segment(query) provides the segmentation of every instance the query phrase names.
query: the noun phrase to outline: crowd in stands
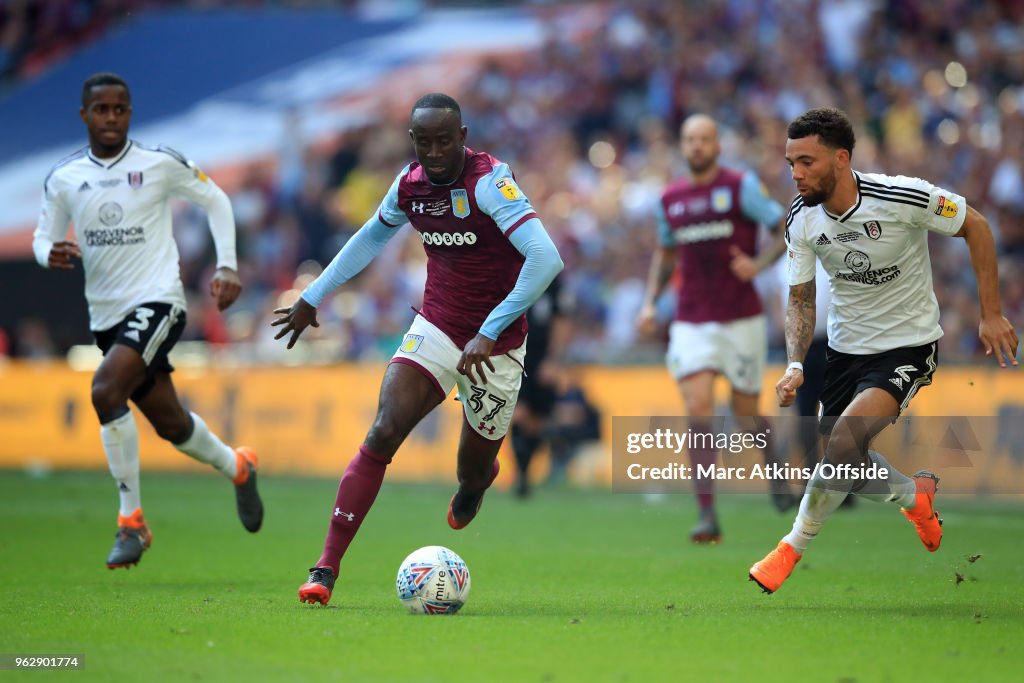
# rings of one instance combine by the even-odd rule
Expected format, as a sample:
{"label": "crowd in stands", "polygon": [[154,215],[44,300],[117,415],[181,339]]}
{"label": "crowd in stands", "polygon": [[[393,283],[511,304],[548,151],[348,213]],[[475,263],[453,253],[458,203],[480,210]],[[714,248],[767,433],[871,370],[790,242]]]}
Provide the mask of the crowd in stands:
{"label": "crowd in stands", "polygon": [[6,0],[0,4],[0,88],[39,73],[49,64],[67,55],[78,46],[100,35],[118,20],[143,3],[138,0]]}
{"label": "crowd in stands", "polygon": [[[654,214],[661,189],[670,178],[685,172],[677,146],[678,124],[690,113],[705,111],[721,121],[725,164],[756,170],[774,196],[787,207],[795,192],[783,154],[787,121],[811,107],[836,106],[845,110],[857,126],[856,169],[922,177],[963,195],[991,221],[1000,258],[1004,312],[1019,329],[1024,328],[1024,3],[1006,0],[709,0],[694,2],[635,0],[607,5],[608,21],[588,40],[569,43],[553,30],[540,51],[480,60],[470,85],[455,93],[470,131],[468,145],[508,161],[564,255],[566,291],[572,294],[575,336],[570,352],[576,361],[609,363],[659,360],[662,342],[637,339],[634,323],[652,250],[656,247]],[[245,295],[227,316],[216,315],[206,294],[212,254],[202,214],[188,205],[177,209],[176,223],[184,280],[191,293],[188,337],[218,344],[247,340],[274,357],[269,310],[287,303],[373,213],[397,172],[412,159],[404,111],[383,111],[372,127],[344,131],[327,143],[304,138],[302,111],[287,112],[289,134],[275,163],[253,165],[231,194],[237,222]],[[423,250],[407,227],[368,270],[322,305],[318,334],[336,360],[389,357],[418,305],[426,272]],[[930,247],[945,336],[940,343],[944,360],[966,361],[977,355],[978,306],[973,275],[964,241],[932,236]],[[766,272],[758,280],[772,322],[772,347],[781,353],[782,277]],[[53,6],[118,6],[118,1],[68,2]],[[10,58],[9,27],[5,22],[1,60]]]}

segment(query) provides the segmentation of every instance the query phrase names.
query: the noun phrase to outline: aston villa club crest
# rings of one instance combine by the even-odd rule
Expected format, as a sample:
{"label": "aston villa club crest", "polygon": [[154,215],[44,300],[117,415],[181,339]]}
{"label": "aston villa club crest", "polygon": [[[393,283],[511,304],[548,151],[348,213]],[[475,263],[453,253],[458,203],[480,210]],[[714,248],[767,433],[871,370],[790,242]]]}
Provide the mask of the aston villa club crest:
{"label": "aston villa club crest", "polygon": [[143,183],[143,172],[128,172],[128,183],[130,187],[134,189],[138,189],[142,187]]}
{"label": "aston villa club crest", "polygon": [[729,211],[732,206],[732,191],[728,188],[715,188],[711,194],[711,205],[715,212],[722,213]]}
{"label": "aston villa club crest", "polygon": [[879,221],[874,220],[863,223],[866,235],[873,240],[877,240],[881,238],[882,230]]}
{"label": "aston villa club crest", "polygon": [[424,339],[424,335],[406,334],[400,347],[403,352],[408,353],[415,353],[421,345]]}
{"label": "aston villa club crest", "polygon": [[451,191],[451,201],[453,214],[458,218],[462,219],[468,217],[470,212],[468,197],[468,191],[465,189],[456,189]]}

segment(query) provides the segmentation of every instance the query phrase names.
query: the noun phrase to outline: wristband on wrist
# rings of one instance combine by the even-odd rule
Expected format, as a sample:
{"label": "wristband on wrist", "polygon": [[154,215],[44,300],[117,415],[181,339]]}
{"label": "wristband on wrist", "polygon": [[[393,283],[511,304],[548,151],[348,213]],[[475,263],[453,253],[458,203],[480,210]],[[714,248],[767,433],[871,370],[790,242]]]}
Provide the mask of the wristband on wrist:
{"label": "wristband on wrist", "polygon": [[803,372],[804,368],[802,362],[796,361],[791,361],[787,367],[787,371],[790,370],[795,369]]}

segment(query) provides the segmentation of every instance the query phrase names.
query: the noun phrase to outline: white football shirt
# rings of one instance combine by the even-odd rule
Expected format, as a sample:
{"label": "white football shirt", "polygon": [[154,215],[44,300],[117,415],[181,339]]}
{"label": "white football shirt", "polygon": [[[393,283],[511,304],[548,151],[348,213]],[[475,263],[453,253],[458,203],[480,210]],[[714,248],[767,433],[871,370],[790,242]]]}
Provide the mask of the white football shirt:
{"label": "white football shirt", "polygon": [[45,180],[41,212],[32,245],[37,261],[45,267],[53,243],[64,239],[69,221],[73,224],[75,237],[81,249],[85,278],[85,294],[89,309],[91,330],[100,331],[115,326],[137,306],[146,302],[163,302],[185,308],[185,296],[180,278],[179,255],[173,236],[169,197],[176,196],[189,200],[206,209],[217,255],[217,266],[236,269],[234,217],[226,194],[189,160],[167,147],[149,149],[130,139],[120,154],[110,159],[95,158],[87,146],[58,163]]}
{"label": "white football shirt", "polygon": [[950,236],[960,231],[968,208],[963,197],[918,178],[854,172],[859,194],[854,205],[840,217],[829,214],[822,205],[808,208],[798,196],[791,206],[787,219],[786,238],[789,248],[789,285],[806,283],[815,277],[815,257],[820,260],[829,277],[832,300],[828,317],[828,344],[837,351],[852,354],[873,354],[897,348],[924,345],[940,338],[939,309],[934,292],[926,230]]}

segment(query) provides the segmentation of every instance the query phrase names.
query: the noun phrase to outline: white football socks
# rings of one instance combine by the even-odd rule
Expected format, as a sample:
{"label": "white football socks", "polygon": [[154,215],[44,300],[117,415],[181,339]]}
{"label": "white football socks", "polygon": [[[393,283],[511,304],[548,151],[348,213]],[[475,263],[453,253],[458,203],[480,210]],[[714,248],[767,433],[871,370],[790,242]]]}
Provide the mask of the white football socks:
{"label": "white football socks", "polygon": [[120,500],[119,513],[126,518],[141,507],[139,453],[139,441],[136,423],[130,410],[123,415],[107,423],[101,425],[101,438],[111,474],[117,482]]}
{"label": "white football socks", "polygon": [[799,554],[803,554],[811,540],[815,538],[823,524],[840,505],[849,493],[853,482],[849,480],[827,479],[822,478],[816,473],[808,483],[793,525],[792,531],[782,539],[793,547]]}
{"label": "white football socks", "polygon": [[895,502],[905,509],[912,509],[916,501],[916,486],[914,480],[895,469],[878,451],[868,450],[868,456],[872,464],[876,465],[878,469],[885,468],[888,472],[888,477],[884,479],[870,479],[861,490],[857,491],[857,495],[876,502]]}
{"label": "white football socks", "polygon": [[202,418],[193,412],[189,413],[194,421],[194,428],[190,437],[184,442],[180,444],[174,444],[175,448],[201,462],[212,465],[230,479],[234,479],[237,475],[237,459],[234,451],[211,432]]}

